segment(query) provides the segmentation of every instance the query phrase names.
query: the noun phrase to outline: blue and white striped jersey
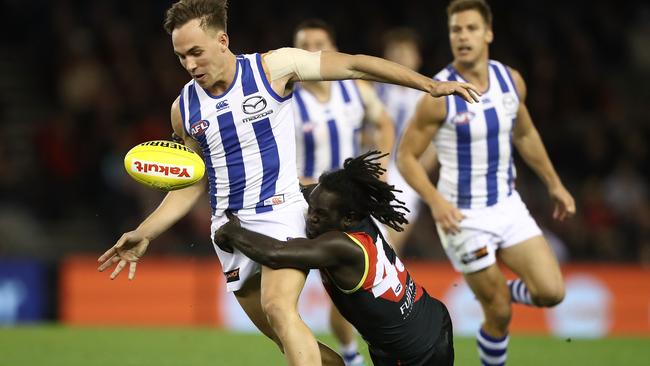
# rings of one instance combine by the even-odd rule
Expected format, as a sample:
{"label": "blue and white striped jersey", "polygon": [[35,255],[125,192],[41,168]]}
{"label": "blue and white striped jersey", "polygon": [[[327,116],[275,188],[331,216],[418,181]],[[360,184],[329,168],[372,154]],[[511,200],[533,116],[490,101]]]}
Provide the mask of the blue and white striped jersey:
{"label": "blue and white striped jersey", "polygon": [[298,176],[316,179],[324,172],[335,169],[341,168],[345,159],[359,155],[360,135],[365,114],[365,108],[355,81],[351,80],[331,82],[330,98],[327,102],[323,103],[305,89],[298,87],[294,90],[294,109],[296,128],[297,160]]}
{"label": "blue and white striped jersey", "polygon": [[220,216],[225,209],[236,210],[241,214],[266,212],[273,210],[274,205],[302,199],[299,189],[296,171],[294,124],[291,103],[291,95],[282,98],[274,92],[263,71],[260,54],[238,55],[234,81],[225,92],[217,96],[212,95],[193,81],[188,82],[182,90],[180,97],[180,109],[184,127],[189,135],[199,142],[204,156],[208,178],[210,203],[214,215]]}
{"label": "blue and white striped jersey", "polygon": [[[489,86],[487,91],[482,94],[480,103],[469,104],[459,97],[454,95],[446,97],[447,115],[434,139],[441,167],[438,189],[445,198],[460,208],[479,208],[493,205],[511,194],[514,186],[515,170],[513,163],[512,133],[519,104],[519,100],[513,80],[506,66],[490,59],[488,68],[489,72]],[[435,76],[435,80],[464,81],[458,72],[450,65]]]}
{"label": "blue and white striped jersey", "polygon": [[375,83],[375,89],[386,110],[394,122],[396,141],[395,145],[397,148],[398,142],[408,122],[414,113],[418,102],[425,93],[419,90],[398,85],[382,83]]}

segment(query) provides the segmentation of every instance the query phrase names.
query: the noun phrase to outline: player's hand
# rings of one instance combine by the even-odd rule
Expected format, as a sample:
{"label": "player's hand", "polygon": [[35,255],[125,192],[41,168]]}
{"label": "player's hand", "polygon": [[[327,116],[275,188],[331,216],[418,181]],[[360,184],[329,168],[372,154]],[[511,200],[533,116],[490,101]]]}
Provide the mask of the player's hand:
{"label": "player's hand", "polygon": [[105,252],[102,256],[98,258],[99,265],[98,270],[102,272],[117,262],[115,269],[110,276],[110,279],[115,279],[126,265],[129,262],[129,270],[128,279],[131,280],[135,277],[136,268],[138,260],[144,255],[150,242],[151,241],[136,230],[122,235],[115,245]]}
{"label": "player's hand", "polygon": [[553,218],[559,221],[563,221],[564,219],[572,217],[575,214],[576,210],[575,202],[573,198],[563,185],[560,185],[549,190],[549,193],[554,202]]}
{"label": "player's hand", "polygon": [[476,103],[480,102],[480,93],[477,87],[472,84],[453,81],[435,81],[429,92],[433,97],[440,97],[454,94],[459,96],[469,103]]}
{"label": "player's hand", "polygon": [[460,223],[465,217],[459,210],[445,199],[441,198],[430,204],[432,215],[435,221],[442,229],[446,234],[456,234],[460,232]]}
{"label": "player's hand", "polygon": [[481,93],[479,92],[477,87],[472,84],[468,83],[464,83],[455,81],[437,81],[434,85],[430,91],[430,94],[435,97],[440,97],[454,94],[459,96],[467,102],[472,103],[476,103],[480,102],[480,97]]}

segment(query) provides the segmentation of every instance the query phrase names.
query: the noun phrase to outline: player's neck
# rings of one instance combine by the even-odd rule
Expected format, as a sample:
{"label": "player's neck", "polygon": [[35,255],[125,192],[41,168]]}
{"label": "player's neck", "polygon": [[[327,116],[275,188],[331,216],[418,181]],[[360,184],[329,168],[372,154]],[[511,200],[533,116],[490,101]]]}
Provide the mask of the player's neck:
{"label": "player's neck", "polygon": [[331,93],[331,81],[310,81],[308,82],[301,82],[301,87],[314,96],[319,102],[324,103],[329,101]]}
{"label": "player's neck", "polygon": [[226,56],[227,60],[226,61],[222,72],[217,81],[210,87],[208,89],[209,92],[214,95],[220,95],[230,88],[232,83],[234,83],[237,70],[237,62],[236,57],[229,49]]}
{"label": "player's neck", "polygon": [[452,64],[455,70],[461,75],[464,80],[477,86],[481,92],[488,90],[489,84],[488,61],[486,56],[485,58],[479,58],[476,62],[470,63],[462,63],[455,60]]}

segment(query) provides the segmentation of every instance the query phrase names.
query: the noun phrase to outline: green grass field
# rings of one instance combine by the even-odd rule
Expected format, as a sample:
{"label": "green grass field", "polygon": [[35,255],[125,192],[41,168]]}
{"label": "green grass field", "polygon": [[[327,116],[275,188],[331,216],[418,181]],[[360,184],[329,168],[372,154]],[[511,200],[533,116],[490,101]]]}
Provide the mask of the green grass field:
{"label": "green grass field", "polygon": [[[260,335],[232,333],[212,329],[126,328],[73,328],[54,326],[34,326],[32,327],[0,328],[0,366],[45,365],[49,366],[148,365],[162,366],[169,365],[197,366],[202,365],[284,365],[283,359],[272,343]],[[511,338],[508,365],[544,366],[553,365],[572,365],[604,366],[619,365],[633,366],[650,365],[650,338],[611,338],[599,340],[568,340],[548,337],[516,336]],[[479,365],[472,338],[458,338],[455,342],[457,365]],[[330,336],[320,337],[329,345],[335,344]],[[367,347],[362,348],[367,358]]]}

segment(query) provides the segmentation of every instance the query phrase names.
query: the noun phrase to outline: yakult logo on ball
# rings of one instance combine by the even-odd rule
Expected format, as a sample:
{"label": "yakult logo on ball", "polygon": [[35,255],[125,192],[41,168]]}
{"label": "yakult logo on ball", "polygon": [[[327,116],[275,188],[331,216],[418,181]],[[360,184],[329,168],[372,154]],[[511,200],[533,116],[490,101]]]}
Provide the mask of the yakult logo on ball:
{"label": "yakult logo on ball", "polygon": [[152,176],[180,178],[191,179],[194,173],[194,166],[177,166],[137,160],[133,160],[131,167],[131,171],[135,173],[142,173]]}

